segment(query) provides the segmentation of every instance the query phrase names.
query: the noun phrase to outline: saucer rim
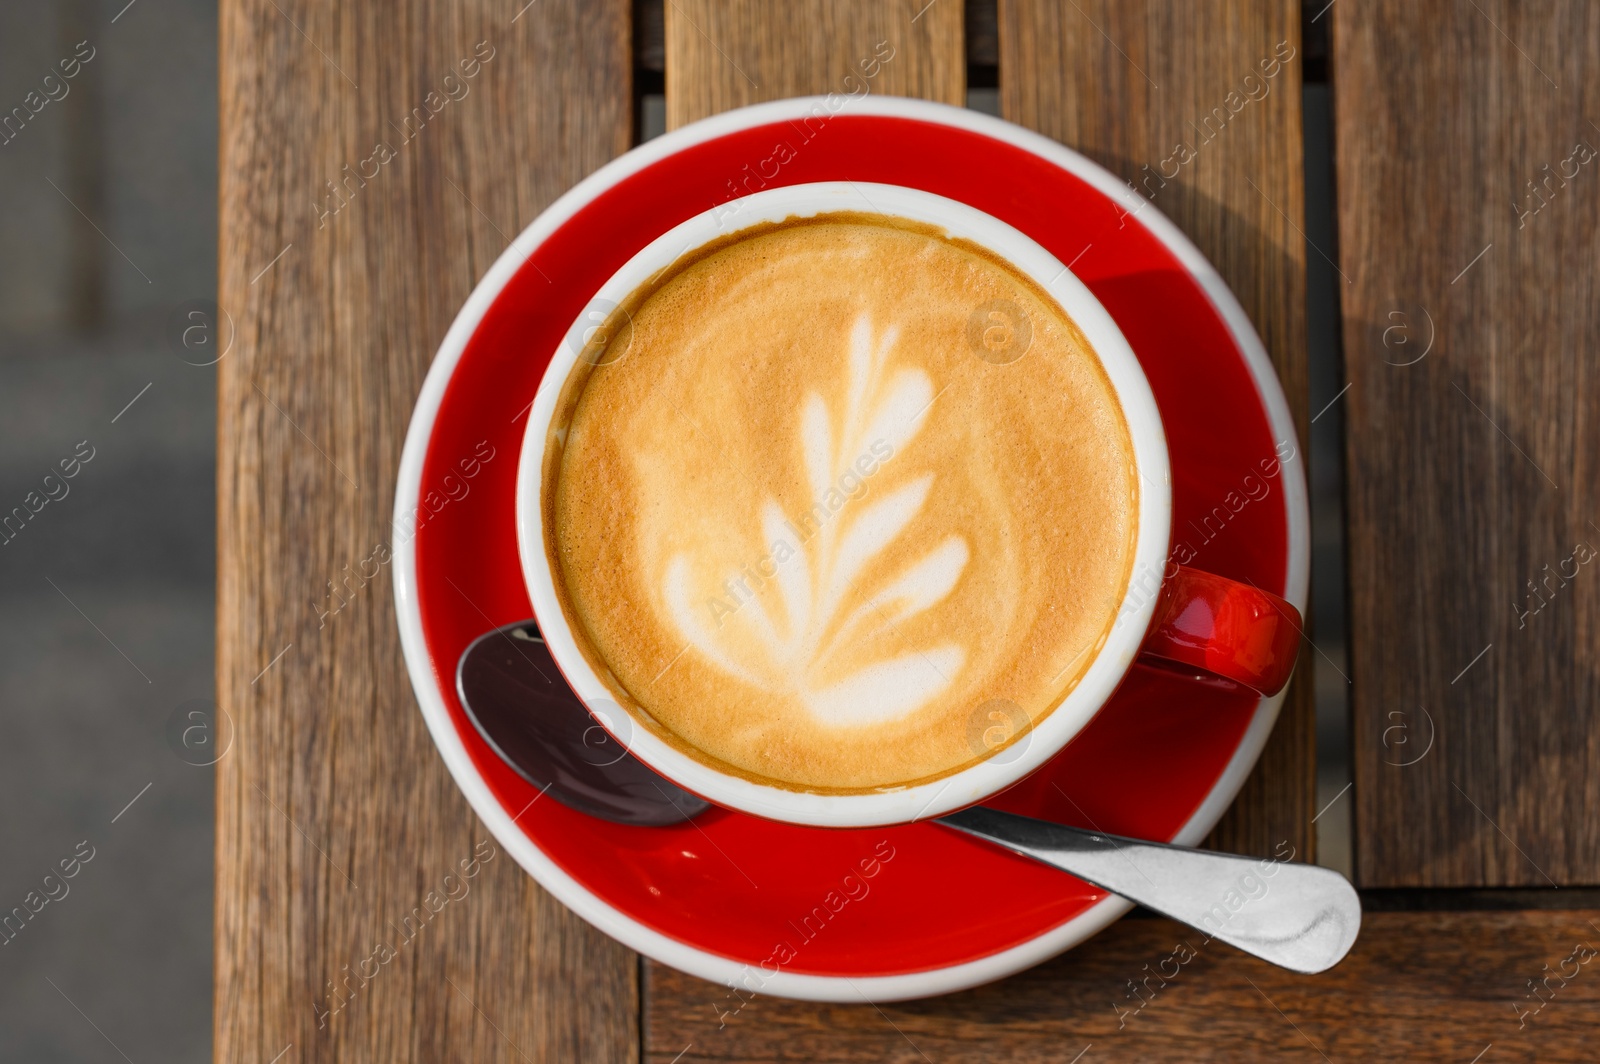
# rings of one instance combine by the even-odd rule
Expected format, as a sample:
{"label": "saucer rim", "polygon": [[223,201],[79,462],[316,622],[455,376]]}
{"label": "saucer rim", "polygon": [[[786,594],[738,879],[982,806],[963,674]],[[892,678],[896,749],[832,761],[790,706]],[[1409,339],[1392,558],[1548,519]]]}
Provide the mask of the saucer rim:
{"label": "saucer rim", "polygon": [[[500,805],[473,763],[452,720],[423,634],[413,538],[395,534],[392,551],[396,615],[406,665],[425,723],[457,786],[494,837],[531,876],[579,916],[622,944],[672,967],[726,986],[751,973],[752,966],[661,934],[599,898],[549,858]],[[447,331],[425,379],[409,425],[398,470],[392,532],[408,532],[419,499],[422,470],[440,406],[461,357],[488,309],[534,250],[604,190],[631,175],[687,148],[750,128],[812,114],[838,96],[795,97],[724,112],[653,139],[601,167],[556,200],[514,239],[476,286]],[[1128,185],[1086,157],[1050,139],[998,118],[949,105],[897,97],[846,98],[851,114],[917,120],[956,128],[1007,143],[1056,165],[1113,200],[1138,204],[1125,215],[1146,228],[1185,268],[1221,318],[1249,370],[1274,436],[1301,442],[1279,380],[1259,336],[1220,275],[1179,228]],[[762,971],[760,992],[796,999],[833,1002],[888,1001],[934,996],[991,982],[1031,967],[1087,940],[1133,908],[1132,903],[1110,894],[1085,911],[1023,943],[971,961],[897,975],[851,977]],[[1216,783],[1170,841],[1190,846],[1202,840],[1233,801],[1265,746],[1286,694],[1260,698],[1247,729]],[[1283,464],[1282,480],[1288,538],[1283,598],[1304,612],[1310,580],[1309,518],[1303,462]]]}

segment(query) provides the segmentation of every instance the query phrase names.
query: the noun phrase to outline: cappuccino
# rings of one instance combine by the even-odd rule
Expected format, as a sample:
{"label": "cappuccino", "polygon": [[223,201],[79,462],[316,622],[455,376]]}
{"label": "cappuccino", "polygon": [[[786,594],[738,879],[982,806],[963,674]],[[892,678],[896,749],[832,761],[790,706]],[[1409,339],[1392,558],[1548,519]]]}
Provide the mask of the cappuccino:
{"label": "cappuccino", "polygon": [[580,651],[620,704],[661,739],[716,770],[791,790],[848,794],[910,786],[953,774],[1018,742],[1079,683],[1111,631],[1134,564],[1140,492],[1131,434],[1110,379],[1078,327],[1038,284],[986,249],[922,224],[873,214],[835,213],[756,226],[682,256],[581,339],[582,354],[561,392],[542,456],[542,532],[558,599]]}

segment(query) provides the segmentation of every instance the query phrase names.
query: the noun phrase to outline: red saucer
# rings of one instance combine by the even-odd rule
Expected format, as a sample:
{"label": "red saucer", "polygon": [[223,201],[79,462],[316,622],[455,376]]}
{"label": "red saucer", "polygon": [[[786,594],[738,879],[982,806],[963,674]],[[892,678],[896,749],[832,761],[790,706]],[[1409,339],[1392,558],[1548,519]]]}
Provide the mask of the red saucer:
{"label": "red saucer", "polygon": [[[683,219],[764,186],[849,179],[906,185],[963,201],[1021,229],[1070,266],[1112,314],[1141,360],[1163,417],[1173,462],[1174,553],[1195,566],[1276,592],[1304,610],[1309,551],[1302,470],[1286,405],[1258,339],[1213,270],[1157,210],[1089,161],[1020,128],[970,112],[907,100],[867,97],[828,117],[825,100],[784,101],[726,114],[653,141],[587,179],[537,220],[480,285],[446,339],[421,397],[406,446],[397,498],[395,569],[402,635],[420,703],[455,779],[505,847],[565,903],[625,943],[684,970],[762,992],[821,999],[899,998],[949,991],[1006,975],[1083,940],[1125,910],[1127,905],[1058,872],[930,824],[844,832],[788,826],[717,810],[675,828],[631,828],[594,819],[546,799],[497,759],[465,719],[454,690],[455,661],[482,631],[532,616],[517,557],[513,496],[524,417],[551,354],[596,289],[642,246]],[[1105,709],[1058,757],[993,803],[996,807],[1133,837],[1194,842],[1213,826],[1258,756],[1281,700],[1207,687],[1169,673],[1136,667]],[[1272,476],[1277,444],[1290,456]]]}

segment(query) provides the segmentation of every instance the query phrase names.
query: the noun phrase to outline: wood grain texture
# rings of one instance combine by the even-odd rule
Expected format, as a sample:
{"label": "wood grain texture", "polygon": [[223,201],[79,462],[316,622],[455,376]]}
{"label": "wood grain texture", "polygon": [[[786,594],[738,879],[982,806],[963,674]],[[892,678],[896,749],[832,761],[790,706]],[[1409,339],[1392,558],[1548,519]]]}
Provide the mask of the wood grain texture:
{"label": "wood grain texture", "polygon": [[[434,0],[316,4],[295,0],[224,0],[221,11],[220,301],[237,325],[237,345],[219,367],[217,699],[237,727],[233,747],[217,768],[215,1059],[219,1061],[631,1061],[637,1058],[637,959],[557,904],[490,841],[449,778],[418,713],[399,649],[388,568],[372,558],[389,540],[393,487],[403,436],[427,366],[459,306],[499,252],[554,196],[627,147],[631,124],[631,58],[627,0],[542,0],[516,16],[515,4]],[[480,843],[475,876],[461,875]]]}
{"label": "wood grain texture", "polygon": [[[922,97],[960,106],[965,103],[965,60],[961,4],[956,0],[873,0],[807,0],[779,5],[755,0],[666,0],[666,89],[668,129],[733,108],[773,99],[815,94],[861,94],[864,85],[874,93]],[[880,42],[887,42],[895,51],[870,82],[862,81],[859,64],[871,61]]]}
{"label": "wood grain texture", "polygon": [[1593,1060],[1593,1020],[1600,998],[1600,910],[1554,912],[1368,914],[1356,949],[1333,971],[1310,977],[1284,972],[1218,944],[1204,945],[1196,933],[1164,919],[1125,919],[1072,953],[1000,983],[941,998],[882,1005],[831,1005],[734,996],[729,990],[657,966],[649,969],[647,1043],[649,1064],[776,1061],[1014,1064],[1099,1064],[1103,1062],[1382,1061],[1475,1062],[1499,1062]]}
{"label": "wood grain texture", "polygon": [[1596,496],[1600,402],[1593,351],[1600,340],[1600,155],[1600,9],[1576,0],[1525,7],[1495,0],[1466,3],[1380,1],[1333,7],[1333,73],[1345,364],[1354,739],[1356,861],[1361,882],[1375,887],[1600,884],[1600,500]]}
{"label": "wood grain texture", "polygon": [[[1304,338],[1305,261],[1298,5],[1292,0],[1211,0],[1177,5],[1155,0],[1000,0],[1000,93],[1003,116],[1077,149],[1125,179],[1192,238],[1237,295],[1273,359],[1300,429],[1299,453],[1306,454],[1307,371]],[[1302,854],[1314,854],[1314,716],[1311,650],[1306,649],[1266,752],[1207,845],[1266,855],[1286,839]]]}

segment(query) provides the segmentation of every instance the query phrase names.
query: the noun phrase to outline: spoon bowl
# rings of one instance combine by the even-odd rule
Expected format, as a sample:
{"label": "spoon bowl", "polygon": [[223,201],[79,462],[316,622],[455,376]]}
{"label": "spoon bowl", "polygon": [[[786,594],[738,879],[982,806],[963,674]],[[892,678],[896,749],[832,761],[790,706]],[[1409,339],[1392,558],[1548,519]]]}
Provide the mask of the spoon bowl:
{"label": "spoon bowl", "polygon": [[568,806],[595,817],[631,825],[662,826],[682,822],[710,808],[709,804],[654,773],[632,755],[578,700],[567,685],[532,620],[502,627],[476,638],[463,653],[457,667],[457,690],[467,715],[480,735],[510,767],[540,790]]}

